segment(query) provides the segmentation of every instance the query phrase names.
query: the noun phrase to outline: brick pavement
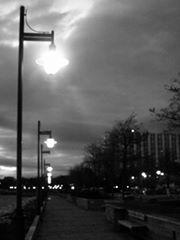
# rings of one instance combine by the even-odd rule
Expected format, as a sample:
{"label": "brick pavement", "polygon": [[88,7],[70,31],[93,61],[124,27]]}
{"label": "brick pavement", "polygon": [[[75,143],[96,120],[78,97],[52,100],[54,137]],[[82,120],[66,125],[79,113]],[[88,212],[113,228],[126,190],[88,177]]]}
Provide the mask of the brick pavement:
{"label": "brick pavement", "polygon": [[133,240],[133,238],[126,233],[114,232],[112,225],[106,221],[105,217],[104,212],[93,211],[89,211],[81,209],[71,203],[67,202],[68,201],[57,196],[52,196],[50,201],[48,201],[47,205],[37,236],[36,240]]}

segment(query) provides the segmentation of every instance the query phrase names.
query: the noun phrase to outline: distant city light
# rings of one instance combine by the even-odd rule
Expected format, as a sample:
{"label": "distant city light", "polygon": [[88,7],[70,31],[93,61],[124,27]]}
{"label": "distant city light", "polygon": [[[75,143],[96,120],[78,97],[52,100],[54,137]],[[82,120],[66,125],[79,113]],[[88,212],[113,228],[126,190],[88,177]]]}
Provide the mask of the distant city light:
{"label": "distant city light", "polygon": [[15,186],[9,186],[9,189],[17,189],[17,187]]}
{"label": "distant city light", "polygon": [[143,178],[147,178],[147,174],[144,172],[142,172],[141,175]]}
{"label": "distant city light", "polygon": [[164,176],[164,172],[162,172],[159,170],[157,170],[156,173],[158,176]]}
{"label": "distant city light", "polygon": [[71,190],[75,190],[75,186],[71,186]]}

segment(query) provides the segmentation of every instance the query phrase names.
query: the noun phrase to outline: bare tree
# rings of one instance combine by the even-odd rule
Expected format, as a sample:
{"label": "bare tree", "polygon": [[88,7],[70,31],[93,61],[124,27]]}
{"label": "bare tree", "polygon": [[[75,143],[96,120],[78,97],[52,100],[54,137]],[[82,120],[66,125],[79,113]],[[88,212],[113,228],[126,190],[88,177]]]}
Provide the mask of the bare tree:
{"label": "bare tree", "polygon": [[172,94],[172,96],[169,100],[169,103],[167,107],[163,108],[161,108],[158,112],[154,107],[148,110],[155,116],[157,120],[161,121],[165,121],[170,129],[179,128],[180,126],[180,72],[178,75],[178,78],[173,79],[169,85],[165,85],[165,89],[170,93]]}

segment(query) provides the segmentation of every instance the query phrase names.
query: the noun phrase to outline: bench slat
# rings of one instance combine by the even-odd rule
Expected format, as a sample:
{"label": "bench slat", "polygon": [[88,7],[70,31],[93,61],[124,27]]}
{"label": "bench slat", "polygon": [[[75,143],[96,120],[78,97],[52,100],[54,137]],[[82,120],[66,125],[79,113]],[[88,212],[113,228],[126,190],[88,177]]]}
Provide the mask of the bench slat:
{"label": "bench slat", "polygon": [[131,210],[128,210],[128,215],[131,217],[137,218],[137,219],[145,221],[147,217],[146,216],[145,214]]}
{"label": "bench slat", "polygon": [[126,220],[118,220],[118,224],[128,228],[131,229],[141,229],[142,227],[142,229],[146,228],[146,226],[138,223]]}

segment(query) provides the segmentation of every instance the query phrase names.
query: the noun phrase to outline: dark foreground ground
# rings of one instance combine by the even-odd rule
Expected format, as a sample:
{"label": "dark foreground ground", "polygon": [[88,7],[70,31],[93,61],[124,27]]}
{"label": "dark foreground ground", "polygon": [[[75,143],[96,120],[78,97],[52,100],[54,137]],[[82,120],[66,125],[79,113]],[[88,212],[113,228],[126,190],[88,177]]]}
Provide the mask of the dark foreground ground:
{"label": "dark foreground ground", "polygon": [[84,210],[79,208],[73,204],[68,202],[65,200],[57,196],[52,196],[50,201],[48,201],[46,209],[40,227],[36,240],[60,240],[58,239],[65,240],[131,240],[135,239],[127,233],[123,233],[115,232],[112,225],[105,220],[104,212],[90,211]]}

